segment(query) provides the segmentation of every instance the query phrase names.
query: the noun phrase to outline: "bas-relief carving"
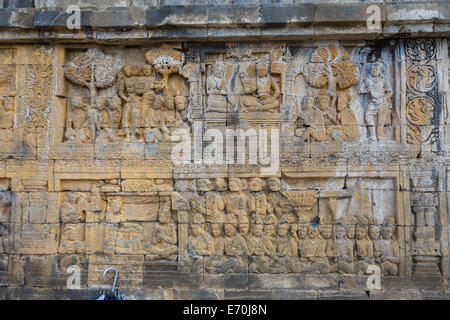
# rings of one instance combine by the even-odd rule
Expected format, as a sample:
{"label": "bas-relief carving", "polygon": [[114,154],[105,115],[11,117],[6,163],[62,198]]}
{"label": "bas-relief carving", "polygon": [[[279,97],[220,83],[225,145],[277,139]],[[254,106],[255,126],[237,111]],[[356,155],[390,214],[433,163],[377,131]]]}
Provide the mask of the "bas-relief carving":
{"label": "bas-relief carving", "polygon": [[206,54],[205,69],[206,97],[204,111],[206,119],[225,119],[234,115],[240,115],[237,117],[250,121],[257,121],[262,119],[271,120],[279,119],[280,107],[284,99],[285,89],[284,79],[285,69],[285,63],[283,59],[283,49],[277,48],[270,50],[234,48],[236,50],[231,49],[227,52]]}
{"label": "bas-relief carving", "polygon": [[[90,49],[83,53],[77,55],[64,66],[64,73],[69,82],[77,86],[89,88],[89,98],[78,96],[69,99],[64,137],[65,142],[82,144],[129,143],[141,143],[154,144],[164,142],[170,142],[173,131],[178,128],[185,126],[187,103],[187,86],[185,78],[181,74],[183,63],[183,56],[178,50],[163,48],[157,48],[146,52],[145,57],[147,63],[140,67],[126,66],[118,68],[119,62],[109,55],[97,49]],[[99,89],[112,88],[115,96],[103,96]]]}
{"label": "bas-relief carving", "polygon": [[60,209],[60,217],[62,225],[62,232],[58,252],[63,253],[150,254],[153,260],[167,259],[176,261],[177,245],[177,227],[171,209],[171,203],[170,198],[162,196],[142,196],[122,194],[115,192],[67,192],[62,198]]}
{"label": "bas-relief carving", "polygon": [[[329,273],[366,274],[368,264],[379,264],[385,275],[399,275],[400,251],[396,236],[394,213],[381,213],[382,225],[378,223],[379,212],[372,212],[373,203],[379,199],[378,191],[363,190],[323,192],[313,191],[280,191],[280,178],[228,178],[229,191],[219,191],[213,186],[206,189],[206,202],[202,204],[203,199],[194,193],[186,192],[182,193],[186,200],[189,212],[189,226],[185,262],[192,272],[229,273],[241,272],[262,273]],[[367,207],[367,201],[372,204]],[[205,185],[209,182],[202,181]]]}
{"label": "bas-relief carving", "polygon": [[413,272],[439,272],[439,257],[443,254],[445,250],[440,243],[443,235],[439,230],[441,222],[439,203],[440,202],[439,195],[433,192],[429,192],[430,188],[433,189],[438,185],[440,177],[435,172],[424,169],[420,171],[411,171],[410,174],[412,188],[411,203],[412,225],[413,223],[412,235],[411,254],[413,258]]}
{"label": "bas-relief carving", "polygon": [[435,136],[436,130],[430,130],[430,126],[438,124],[440,117],[436,108],[436,104],[439,99],[438,94],[438,83],[436,75],[436,59],[437,49],[435,40],[426,40],[418,39],[416,40],[405,40],[405,51],[407,72],[406,76],[407,98],[407,119],[408,123],[407,136],[408,143],[413,144],[431,144],[439,138]]}
{"label": "bas-relief carving", "polygon": [[376,63],[371,66],[370,75],[366,80],[367,91],[369,92],[370,97],[370,101],[366,108],[365,117],[366,124],[368,125],[369,135],[369,139],[375,141],[384,139],[384,128],[391,116],[391,112],[392,108],[390,100],[392,96],[392,89],[390,83],[390,81],[383,76],[384,71],[383,69],[383,65],[379,63]]}
{"label": "bas-relief carving", "polygon": [[16,105],[15,99],[16,93],[16,78],[15,51],[10,49],[0,49],[0,142],[4,142],[11,141],[13,137],[12,129],[14,124],[15,104]]}
{"label": "bas-relief carving", "polygon": [[[194,179],[125,178],[104,180],[94,186],[77,180],[64,182],[60,197],[59,224],[24,226],[23,244],[31,243],[38,233],[48,233],[27,252],[36,252],[38,246],[63,254],[145,255],[148,263],[184,264],[193,272],[226,273],[321,273],[365,274],[369,264],[379,264],[384,275],[403,275],[401,264],[405,243],[398,230],[402,223],[396,214],[397,204],[372,191],[354,189],[334,192],[340,182],[329,182],[319,187],[303,186],[299,178],[230,178],[227,173],[226,178]],[[110,69],[112,58],[99,50],[89,50],[66,63],[65,76],[74,87],[86,88],[88,94],[68,96],[62,142],[69,145],[146,144],[167,143],[174,128],[188,126],[195,106],[193,92],[201,79],[200,72],[192,62],[185,63],[180,52],[172,49],[148,50],[143,64]],[[315,49],[304,55],[303,71],[300,75],[305,84],[295,116],[295,124],[289,124],[298,140],[317,143],[351,141],[355,143],[377,143],[384,140],[392,140],[391,128],[395,111],[393,85],[388,69],[390,61],[363,63],[363,67],[341,47],[328,46]],[[288,60],[281,50],[256,54],[251,52],[243,57],[242,52],[210,55],[203,73],[205,87],[203,105],[205,118],[220,119],[223,114],[237,113],[240,119],[274,120],[283,118],[283,108],[289,107],[290,85],[286,77]],[[410,58],[414,63],[408,68],[406,115],[409,136],[416,143],[421,140],[414,131],[433,123],[436,108],[434,97],[428,94],[437,84],[437,73],[432,65],[420,64],[422,59]],[[437,235],[437,207],[420,204],[419,194],[417,205],[411,205],[415,221],[411,254],[417,258],[441,255]],[[46,74],[48,79],[41,89],[48,96],[47,86],[52,67],[32,68],[32,75]],[[0,233],[3,251],[7,250],[8,224],[2,222]],[[338,159],[317,160],[318,166],[337,166]],[[167,196],[174,189],[184,197],[184,204],[174,202],[182,200]],[[0,127],[12,117],[12,113],[0,112]],[[375,202],[393,211],[384,213],[374,212]],[[48,62],[51,57],[45,50],[34,54]],[[44,245],[48,238],[59,237],[57,245]],[[47,102],[43,99],[30,107],[43,109]],[[320,185],[322,179],[311,174],[309,182]],[[5,216],[9,209],[0,203],[0,217]],[[42,118],[36,118],[35,126],[43,128]],[[393,186],[386,194],[394,194],[399,186]],[[384,162],[395,162],[390,158]]]}
{"label": "bas-relief carving", "polygon": [[51,48],[50,50],[43,47],[32,48],[27,57],[26,74],[25,83],[26,81],[26,90],[24,100],[26,106],[24,119],[25,123],[25,137],[27,142],[32,146],[40,143],[41,139],[45,138],[48,134],[49,124],[49,108],[52,91],[52,77],[53,69]]}
{"label": "bas-relief carving", "polygon": [[292,103],[291,110],[298,110],[294,116],[294,135],[298,137],[301,142],[331,142],[338,143],[346,141],[360,144],[373,141],[394,141],[394,120],[398,122],[398,113],[396,107],[392,106],[391,97],[393,96],[391,62],[392,64],[392,53],[385,49],[379,56],[373,57],[373,48],[367,47],[352,51],[351,56],[346,48],[335,45],[314,49],[311,54],[306,50],[298,50],[291,58],[292,69],[290,78],[294,83],[294,89],[297,96],[297,107]]}
{"label": "bas-relief carving", "polygon": [[351,107],[352,96],[349,90],[359,82],[360,76],[358,68],[355,63],[350,61],[349,55],[345,49],[330,45],[331,46],[319,48],[313,51],[308,63],[304,64],[303,69],[303,76],[306,84],[305,91],[305,95],[300,105],[297,107],[298,113],[295,120],[295,135],[305,142],[314,141],[320,142],[325,141],[356,141],[360,139],[360,129],[355,115]]}
{"label": "bas-relief carving", "polygon": [[11,220],[11,213],[12,199],[10,192],[0,192],[0,253],[7,253],[12,249],[11,244],[10,224]]}

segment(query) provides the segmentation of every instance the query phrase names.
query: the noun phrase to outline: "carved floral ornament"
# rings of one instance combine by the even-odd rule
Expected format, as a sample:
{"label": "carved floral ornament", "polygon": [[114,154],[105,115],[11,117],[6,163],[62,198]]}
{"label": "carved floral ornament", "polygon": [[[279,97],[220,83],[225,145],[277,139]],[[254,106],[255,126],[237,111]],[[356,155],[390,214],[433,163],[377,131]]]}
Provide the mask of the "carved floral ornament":
{"label": "carved floral ornament", "polygon": [[338,48],[334,46],[328,46],[330,47],[316,49],[313,53],[310,60],[311,63],[306,67],[305,75],[310,85],[316,88],[323,89],[327,89],[331,82],[335,84],[335,90],[345,90],[357,84],[360,76],[359,71],[355,63],[349,61],[350,59],[347,51],[343,48]]}
{"label": "carved floral ornament", "polygon": [[432,90],[436,86],[437,80],[436,74],[433,66],[429,65],[414,65],[408,69],[408,84],[409,88],[417,92],[421,93],[425,93]]}
{"label": "carved floral ornament", "polygon": [[26,73],[27,94],[25,97],[25,102],[27,106],[27,110],[25,118],[25,131],[27,135],[28,142],[31,146],[36,144],[33,134],[36,134],[38,139],[43,137],[48,134],[49,119],[48,115],[52,89],[52,75],[53,71],[52,60],[52,53],[48,50],[42,47],[32,49],[27,58]]}
{"label": "carved floral ornament", "polygon": [[434,101],[429,97],[417,97],[410,101],[407,106],[408,114],[408,120],[411,124],[419,126],[424,125],[430,125],[431,121],[434,116]]}
{"label": "carved floral ornament", "polygon": [[436,51],[436,45],[435,41],[430,39],[423,40],[407,39],[405,46],[405,51],[407,58],[408,58],[414,61],[420,61],[429,60],[435,57]]}

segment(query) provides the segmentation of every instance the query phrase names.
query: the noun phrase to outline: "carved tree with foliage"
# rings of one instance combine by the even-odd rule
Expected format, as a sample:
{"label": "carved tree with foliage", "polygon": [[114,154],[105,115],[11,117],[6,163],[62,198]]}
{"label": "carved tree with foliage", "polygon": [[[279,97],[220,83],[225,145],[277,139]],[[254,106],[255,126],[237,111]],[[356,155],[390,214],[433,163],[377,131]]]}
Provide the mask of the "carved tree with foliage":
{"label": "carved tree with foliage", "polygon": [[111,87],[115,82],[120,69],[119,65],[114,60],[112,56],[108,55],[97,49],[88,49],[87,51],[74,57],[72,60],[64,65],[64,73],[67,79],[73,83],[73,84],[88,88],[90,92],[91,105],[98,94],[98,89],[103,89]]}
{"label": "carved tree with foliage", "polygon": [[314,51],[311,57],[310,63],[306,66],[305,75],[308,83],[313,87],[320,89],[327,89],[336,95],[336,91],[341,92],[346,90],[357,84],[360,77],[358,68],[355,63],[351,61],[349,56],[345,49],[333,46],[329,46],[325,48],[319,48]]}

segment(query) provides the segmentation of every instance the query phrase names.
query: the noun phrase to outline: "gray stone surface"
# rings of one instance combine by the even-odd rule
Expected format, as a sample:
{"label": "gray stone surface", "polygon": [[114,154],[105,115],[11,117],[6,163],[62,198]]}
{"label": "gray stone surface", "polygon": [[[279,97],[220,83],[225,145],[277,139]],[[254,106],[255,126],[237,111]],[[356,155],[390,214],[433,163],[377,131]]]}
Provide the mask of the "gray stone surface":
{"label": "gray stone surface", "polygon": [[[36,0],[34,9],[30,1],[21,1],[15,5],[7,1],[2,4],[5,9],[0,10],[0,26],[14,28],[64,28],[66,19],[69,15],[66,10],[70,4],[79,5],[81,10],[81,27],[90,29],[105,28],[115,29],[127,27],[129,33],[130,28],[144,28],[152,30],[151,38],[157,40],[166,36],[162,26],[166,28],[181,28],[183,32],[177,30],[171,35],[172,39],[188,39],[193,40],[203,37],[214,39],[239,39],[243,37],[239,26],[245,26],[248,36],[264,39],[270,38],[285,39],[303,39],[312,34],[329,38],[356,38],[363,39],[396,36],[401,34],[441,35],[447,33],[450,16],[448,2],[435,0],[426,3],[410,2],[396,2],[376,3],[380,7],[382,30],[370,30],[366,29],[367,9],[372,1],[358,2],[347,1],[339,4],[332,1],[311,1],[307,2],[293,1],[239,1],[232,4],[210,1],[156,1],[146,0],[130,2],[118,1],[98,1],[82,2],[63,0],[54,1]],[[106,40],[115,40],[112,33],[108,39],[101,37]],[[156,29],[162,34],[156,36]],[[139,38],[144,41],[145,35]]]}

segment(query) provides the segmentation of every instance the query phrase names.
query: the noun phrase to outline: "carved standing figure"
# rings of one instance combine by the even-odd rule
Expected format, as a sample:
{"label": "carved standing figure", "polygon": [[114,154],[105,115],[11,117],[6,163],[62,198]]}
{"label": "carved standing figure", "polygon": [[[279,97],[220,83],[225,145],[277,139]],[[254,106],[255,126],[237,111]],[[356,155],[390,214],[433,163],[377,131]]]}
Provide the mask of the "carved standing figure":
{"label": "carved standing figure", "polygon": [[371,100],[368,105],[366,110],[365,117],[366,124],[368,125],[369,135],[369,139],[373,141],[382,140],[384,135],[384,127],[389,121],[391,106],[390,99],[392,95],[392,91],[390,83],[383,75],[383,65],[380,63],[376,63],[371,66],[371,73],[366,82],[367,89],[371,97]]}

